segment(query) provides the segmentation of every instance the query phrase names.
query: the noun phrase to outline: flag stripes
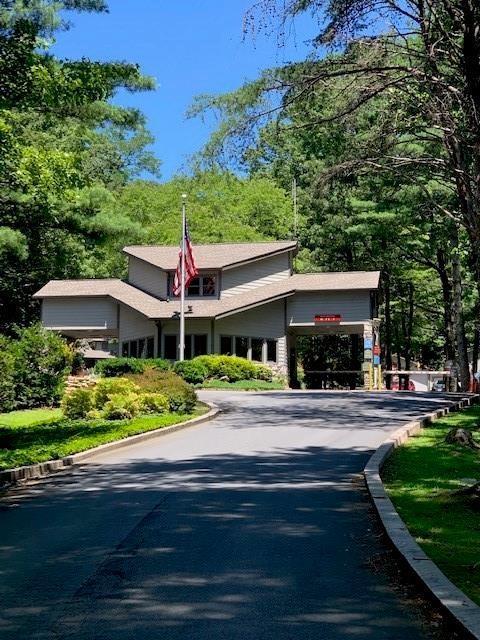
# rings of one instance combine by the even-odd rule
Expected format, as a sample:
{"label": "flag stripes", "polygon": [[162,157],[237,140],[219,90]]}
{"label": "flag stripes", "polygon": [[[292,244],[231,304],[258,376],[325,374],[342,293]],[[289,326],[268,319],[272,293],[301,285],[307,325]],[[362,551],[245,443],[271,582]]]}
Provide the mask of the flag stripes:
{"label": "flag stripes", "polygon": [[[186,290],[193,279],[198,276],[198,269],[196,264],[194,255],[187,222],[185,225],[185,244],[182,240],[182,246],[185,245],[185,281],[184,286]],[[180,296],[182,288],[182,247],[179,251],[179,260],[176,271],[173,284],[173,296]]]}

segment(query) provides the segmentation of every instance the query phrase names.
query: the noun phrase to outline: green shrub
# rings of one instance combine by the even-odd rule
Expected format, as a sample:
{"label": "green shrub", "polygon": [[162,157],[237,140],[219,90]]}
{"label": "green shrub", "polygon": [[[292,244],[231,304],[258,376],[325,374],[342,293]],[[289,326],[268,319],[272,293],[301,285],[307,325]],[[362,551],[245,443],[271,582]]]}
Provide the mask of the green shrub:
{"label": "green shrub", "polygon": [[15,396],[14,373],[14,360],[13,355],[10,350],[10,343],[6,338],[0,337],[0,413],[12,411],[15,407]]}
{"label": "green shrub", "polygon": [[57,334],[38,324],[18,331],[18,339],[10,341],[8,350],[13,358],[14,362],[13,382],[15,388],[16,408],[30,408],[53,405],[59,402],[63,394],[67,377],[70,372],[73,358],[73,353],[64,340]]}
{"label": "green shrub", "polygon": [[180,362],[175,364],[175,371],[181,375],[186,380],[194,384],[201,383],[209,378],[214,378],[218,379],[223,378],[231,382],[253,379],[268,381],[272,381],[272,372],[270,368],[264,365],[246,359],[233,356],[209,355],[199,356],[189,361]]}
{"label": "green shrub", "polygon": [[132,373],[142,373],[148,369],[154,369],[166,371],[171,368],[170,362],[163,359],[149,359],[127,358],[112,358],[97,362],[95,366],[95,373],[104,377],[117,377]]}
{"label": "green shrub", "polygon": [[176,362],[174,368],[175,373],[179,375],[187,382],[193,384],[198,384],[204,382],[209,376],[209,368],[207,364],[201,360],[195,358],[195,359]]}
{"label": "green shrub", "polygon": [[186,413],[193,411],[197,401],[195,390],[179,376],[172,371],[161,371],[152,369],[148,369],[142,374],[130,374],[126,376],[127,378],[141,389],[143,393],[159,393],[163,394],[168,398],[170,411]]}
{"label": "green shrub", "polygon": [[169,411],[170,405],[168,398],[164,394],[160,393],[144,393],[139,396],[140,409],[141,413],[152,414],[158,414],[165,413]]}
{"label": "green shrub", "polygon": [[117,395],[126,396],[139,393],[139,387],[133,382],[125,377],[121,378],[106,378],[99,380],[94,390],[94,406],[98,409],[103,409],[112,396]]}
{"label": "green shrub", "polygon": [[124,394],[114,394],[109,396],[109,400],[105,403],[103,410],[103,416],[108,420],[116,420],[131,419],[137,415],[140,411],[140,397],[135,393],[128,393]]}
{"label": "green shrub", "polygon": [[65,417],[73,420],[86,418],[93,408],[94,404],[94,395],[92,390],[90,389],[79,388],[74,390],[70,393],[66,393],[62,401],[62,409]]}

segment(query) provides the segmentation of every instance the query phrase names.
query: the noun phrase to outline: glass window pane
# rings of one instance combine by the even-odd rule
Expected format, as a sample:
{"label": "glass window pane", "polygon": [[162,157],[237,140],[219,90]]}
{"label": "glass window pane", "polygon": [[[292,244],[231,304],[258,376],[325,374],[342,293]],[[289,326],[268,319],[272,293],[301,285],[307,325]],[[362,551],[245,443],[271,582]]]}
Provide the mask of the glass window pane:
{"label": "glass window pane", "polygon": [[221,336],[220,339],[220,351],[221,355],[232,355],[232,337],[230,336]]}
{"label": "glass window pane", "polygon": [[272,362],[277,362],[277,341],[275,340],[267,340],[267,361]]}
{"label": "glass window pane", "polygon": [[190,283],[187,290],[186,291],[186,295],[189,296],[199,296],[200,294],[200,279],[198,278],[194,278]]}
{"label": "glass window pane", "polygon": [[136,340],[134,341],[130,341],[130,357],[135,358],[136,358],[138,353],[137,346],[137,342]]}
{"label": "glass window pane", "polygon": [[216,287],[215,276],[211,275],[205,275],[202,279],[203,292],[203,296],[216,296]]}
{"label": "glass window pane", "polygon": [[177,359],[177,335],[165,335],[164,339],[165,343],[164,356],[166,359],[173,360]]}
{"label": "glass window pane", "polygon": [[205,355],[207,354],[207,334],[200,334],[198,335],[194,335],[194,356]]}
{"label": "glass window pane", "polygon": [[239,357],[247,358],[248,356],[248,338],[244,337],[236,337],[235,340],[235,355]]}
{"label": "glass window pane", "polygon": [[251,342],[252,352],[252,360],[259,361],[261,362],[263,360],[262,356],[263,346],[263,339],[256,338],[252,338]]}
{"label": "glass window pane", "polygon": [[155,357],[154,348],[154,338],[152,337],[148,337],[147,340],[146,353],[146,357],[149,358],[153,358]]}
{"label": "glass window pane", "polygon": [[185,359],[191,359],[192,357],[192,335],[186,335],[185,338],[185,348],[184,355]]}
{"label": "glass window pane", "polygon": [[122,345],[122,356],[124,357],[128,357],[129,355],[129,343],[127,342],[123,342]]}
{"label": "glass window pane", "polygon": [[145,352],[146,346],[146,340],[143,338],[138,340],[138,357],[143,358],[147,357],[146,356]]}

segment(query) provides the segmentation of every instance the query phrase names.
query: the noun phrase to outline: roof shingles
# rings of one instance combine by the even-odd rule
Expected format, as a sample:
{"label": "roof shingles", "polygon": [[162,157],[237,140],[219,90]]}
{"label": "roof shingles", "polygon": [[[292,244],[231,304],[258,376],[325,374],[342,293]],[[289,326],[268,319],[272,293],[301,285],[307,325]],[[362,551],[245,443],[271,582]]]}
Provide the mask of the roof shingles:
{"label": "roof shingles", "polygon": [[[240,294],[224,298],[196,299],[186,299],[187,317],[202,318],[217,318],[252,307],[261,305],[273,300],[293,295],[297,292],[323,291],[376,290],[379,284],[379,272],[336,272],[332,273],[296,274],[279,282],[262,286]],[[103,280],[75,280],[51,281],[35,294],[34,298],[109,297],[134,309],[150,319],[166,319],[178,316],[180,309],[180,303],[177,297],[169,301],[156,298],[119,279]]]}

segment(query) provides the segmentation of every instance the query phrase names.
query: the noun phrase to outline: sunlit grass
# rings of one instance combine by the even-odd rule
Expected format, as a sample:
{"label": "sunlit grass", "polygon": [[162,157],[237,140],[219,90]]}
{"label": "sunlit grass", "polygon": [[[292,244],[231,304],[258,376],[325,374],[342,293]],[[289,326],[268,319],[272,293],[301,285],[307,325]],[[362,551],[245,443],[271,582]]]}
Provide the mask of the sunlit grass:
{"label": "sunlit grass", "polygon": [[78,420],[74,421],[65,420],[60,409],[42,409],[30,411],[19,411],[8,414],[0,414],[0,469],[12,468],[60,458],[93,448],[100,445],[130,436],[179,423],[206,412],[209,408],[199,403],[193,414],[170,413],[152,416],[141,416],[132,420],[118,421],[97,420],[93,421]]}
{"label": "sunlit grass", "polygon": [[283,384],[279,382],[273,382],[258,380],[242,380],[234,382],[213,379],[204,382],[200,387],[207,389],[216,389],[237,390],[252,391],[275,390],[281,390],[285,388]]}
{"label": "sunlit grass", "polygon": [[480,407],[474,407],[465,411],[439,420],[416,436],[409,439],[406,444],[395,451],[384,468],[383,475],[388,492],[399,513],[418,542],[449,578],[473,600],[480,605],[480,504],[476,504],[474,500],[452,495],[452,491],[480,480],[480,452],[444,443],[445,436],[452,427],[465,427],[471,429],[480,443]]}

